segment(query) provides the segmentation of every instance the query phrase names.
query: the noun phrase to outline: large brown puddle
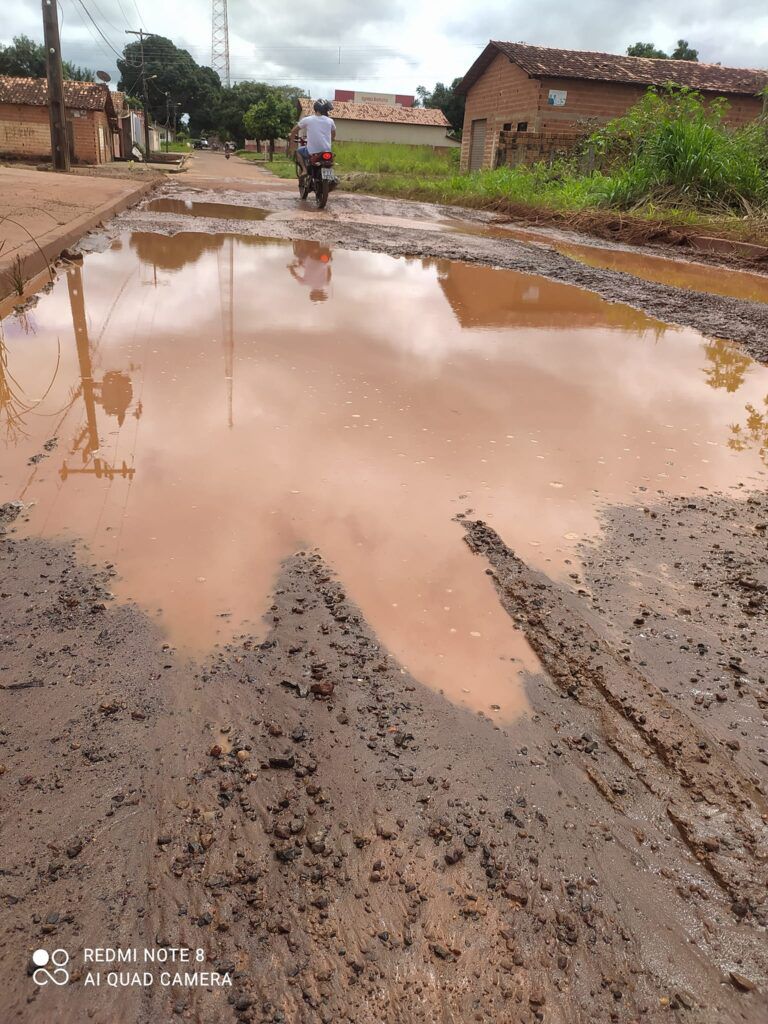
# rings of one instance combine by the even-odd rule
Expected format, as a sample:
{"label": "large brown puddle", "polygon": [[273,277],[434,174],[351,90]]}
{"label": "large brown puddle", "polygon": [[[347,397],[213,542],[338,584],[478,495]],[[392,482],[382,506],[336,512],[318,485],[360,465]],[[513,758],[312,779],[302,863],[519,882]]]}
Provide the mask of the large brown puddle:
{"label": "large brown puddle", "polygon": [[[67,273],[25,318],[4,319],[0,427],[4,435],[0,499],[33,502],[31,532],[79,537],[120,570],[118,593],[161,615],[172,641],[199,651],[248,627],[260,633],[279,561],[300,547],[318,547],[389,649],[423,681],[474,707],[507,719],[525,706],[518,671],[537,668],[536,659],[500,608],[482,563],[468,553],[453,515],[469,508],[492,523],[526,560],[562,577],[574,570],[578,540],[596,535],[600,504],[624,501],[650,503],[657,491],[692,494],[764,480],[768,372],[731,346],[664,325],[585,291],[505,270],[327,249],[319,244],[185,233],[175,237],[134,233]],[[42,445],[53,436],[60,442],[49,454]]]}
{"label": "large brown puddle", "polygon": [[256,221],[265,219],[271,211],[250,206],[225,203],[167,198],[152,199],[146,205],[146,209],[153,212],[166,213],[210,219]]}

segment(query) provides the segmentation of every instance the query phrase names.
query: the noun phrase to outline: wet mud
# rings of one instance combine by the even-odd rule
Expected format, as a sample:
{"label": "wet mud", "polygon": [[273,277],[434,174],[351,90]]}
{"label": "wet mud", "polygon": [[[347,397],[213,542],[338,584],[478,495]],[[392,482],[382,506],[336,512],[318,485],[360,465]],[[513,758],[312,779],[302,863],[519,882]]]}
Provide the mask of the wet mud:
{"label": "wet mud", "polygon": [[[173,1019],[251,1024],[679,1021],[683,1024],[759,1024],[768,1014],[768,677],[768,502],[768,370],[758,362],[766,305],[669,286],[577,262],[519,239],[500,242],[483,214],[457,225],[454,211],[333,194],[330,214],[312,216],[280,187],[246,196],[228,178],[226,189],[165,189],[146,204],[90,236],[46,292],[0,324],[0,796],[0,930],[5,1020],[152,1024]],[[228,984],[87,987],[84,946],[201,949],[203,967]],[[33,949],[68,949],[71,977],[63,988],[34,984]],[[731,333],[703,327],[735,312]]]}
{"label": "wet mud", "polygon": [[[114,1020],[116,992],[84,990],[77,975],[62,993],[29,989],[23,963],[30,950],[49,943],[76,950],[85,944],[203,947],[208,967],[231,974],[231,989],[129,989],[120,994],[120,1019],[149,1022],[179,1015],[204,1022],[228,1021],[658,1020],[759,1022],[765,1015],[765,791],[746,763],[670,693],[641,657],[627,661],[582,588],[560,587],[526,567],[486,525],[464,518],[469,547],[492,574],[502,604],[528,636],[547,670],[526,680],[533,713],[504,728],[457,707],[409,676],[380,644],[318,553],[298,552],[283,565],[262,636],[239,638],[199,665],[173,650],[141,611],[109,600],[110,570],[85,569],[71,547],[16,539],[11,525],[1,547],[5,636],[0,674],[5,721],[2,786],[12,793],[22,831],[5,815],[3,901],[0,916],[8,1019]],[[719,717],[760,713],[766,685],[745,662],[743,674],[728,672],[727,702],[714,705]],[[591,584],[627,582],[625,547],[611,554],[631,516],[593,557],[601,567]],[[740,558],[763,573],[765,499],[754,498]],[[721,530],[742,506],[714,501],[694,509],[691,525]],[[686,504],[660,501],[653,522],[687,517]],[[730,652],[726,643],[697,666],[711,673]],[[643,559],[659,553],[652,528],[642,542]],[[744,614],[735,600],[727,613],[731,625]],[[662,611],[645,595],[650,621]],[[765,618],[750,621],[765,640]],[[717,629],[728,627],[718,604]]]}

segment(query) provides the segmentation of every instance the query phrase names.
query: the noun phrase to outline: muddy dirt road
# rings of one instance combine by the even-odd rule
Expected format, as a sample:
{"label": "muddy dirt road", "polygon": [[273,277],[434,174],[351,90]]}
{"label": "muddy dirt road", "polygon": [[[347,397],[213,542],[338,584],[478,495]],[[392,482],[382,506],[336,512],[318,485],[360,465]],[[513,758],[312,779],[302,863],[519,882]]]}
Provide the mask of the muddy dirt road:
{"label": "muddy dirt road", "polygon": [[521,238],[484,216],[334,193],[324,215],[301,205],[288,185],[251,166],[203,153],[187,173],[82,241],[82,252],[30,306],[0,319],[3,451],[0,457],[0,843],[0,949],[7,1021],[194,1022],[614,1022],[760,1023],[768,1012],[768,629],[767,368],[760,363],[768,320],[764,277],[557,237]]}

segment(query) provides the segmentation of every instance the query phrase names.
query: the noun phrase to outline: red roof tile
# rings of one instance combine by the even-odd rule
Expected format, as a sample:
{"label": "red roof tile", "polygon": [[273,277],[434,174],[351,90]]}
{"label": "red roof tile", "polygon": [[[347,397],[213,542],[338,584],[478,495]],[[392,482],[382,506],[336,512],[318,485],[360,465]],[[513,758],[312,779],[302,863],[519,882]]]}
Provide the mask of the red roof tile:
{"label": "red roof tile", "polygon": [[669,82],[707,92],[755,95],[768,84],[768,70],[740,69],[688,61],[642,58],[595,52],[567,50],[492,40],[462,79],[459,91],[466,92],[482,74],[499,51],[532,77],[584,79],[650,86],[663,86]]}
{"label": "red roof tile", "polygon": [[[48,102],[47,80],[43,78],[28,78],[0,76],[0,103],[39,106],[46,106]],[[105,84],[87,83],[65,80],[63,84],[65,106],[69,108],[91,110],[104,110],[111,101],[109,89]]]}
{"label": "red roof tile", "polygon": [[[440,109],[408,107],[372,102],[361,103],[335,101],[330,116],[336,120],[355,120],[442,127],[447,129],[451,126]],[[313,100],[306,98],[299,100],[301,117],[313,114]]]}

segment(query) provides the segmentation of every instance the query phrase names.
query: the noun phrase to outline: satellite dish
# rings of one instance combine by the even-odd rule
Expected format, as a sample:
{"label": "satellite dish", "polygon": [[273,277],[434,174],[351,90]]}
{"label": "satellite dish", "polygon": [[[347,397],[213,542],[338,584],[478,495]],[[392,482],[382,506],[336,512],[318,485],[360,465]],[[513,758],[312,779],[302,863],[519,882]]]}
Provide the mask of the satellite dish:
{"label": "satellite dish", "polygon": [[96,75],[102,82],[107,83],[111,81],[111,77],[108,73],[104,71],[100,70],[96,71]]}

